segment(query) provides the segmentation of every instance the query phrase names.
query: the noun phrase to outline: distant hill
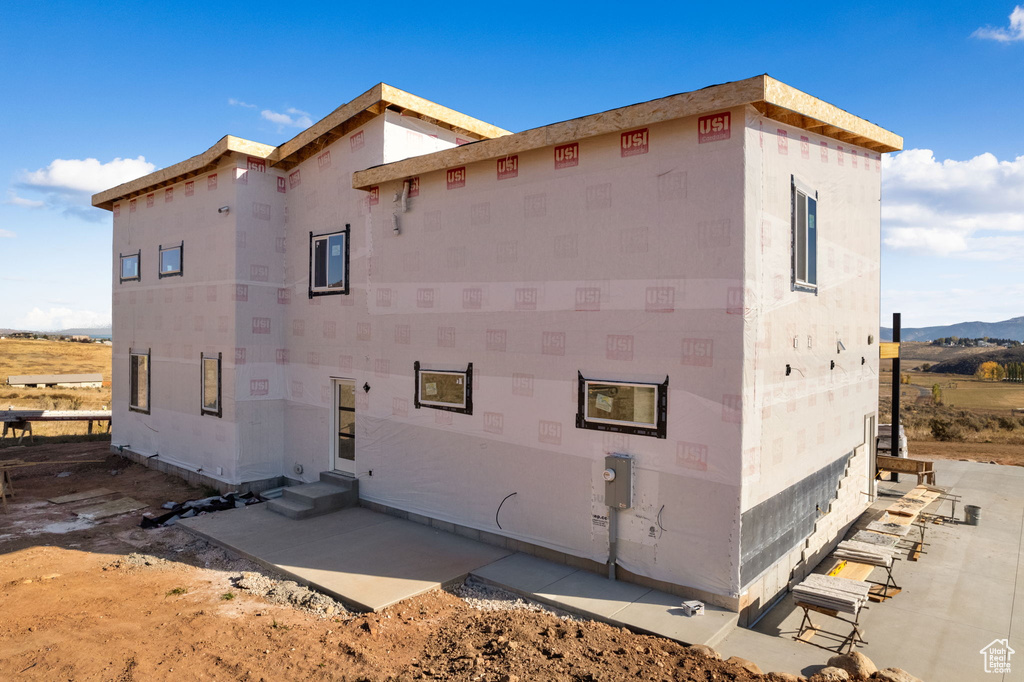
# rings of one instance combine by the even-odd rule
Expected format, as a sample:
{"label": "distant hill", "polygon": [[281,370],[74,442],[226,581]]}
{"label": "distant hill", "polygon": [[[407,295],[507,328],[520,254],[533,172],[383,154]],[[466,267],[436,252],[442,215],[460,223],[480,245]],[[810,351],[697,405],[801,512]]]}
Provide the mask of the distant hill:
{"label": "distant hill", "polygon": [[[1005,321],[992,323],[980,322],[964,322],[950,325],[915,328],[901,328],[901,341],[930,341],[941,338],[955,336],[963,338],[980,338],[984,337],[1008,339],[1012,339],[1024,342],[1024,317],[1017,317]],[[880,332],[881,341],[892,341],[892,328],[881,327]]]}
{"label": "distant hill", "polygon": [[75,328],[65,329],[58,332],[50,332],[65,335],[86,335],[99,338],[110,338],[112,335],[112,331],[111,327],[107,326],[106,327],[86,328]]}
{"label": "distant hill", "polygon": [[1001,348],[982,353],[965,353],[957,354],[954,358],[932,365],[928,371],[938,373],[974,375],[981,364],[990,361],[994,361],[1002,365],[1012,362],[1024,362],[1024,346],[1012,348]]}

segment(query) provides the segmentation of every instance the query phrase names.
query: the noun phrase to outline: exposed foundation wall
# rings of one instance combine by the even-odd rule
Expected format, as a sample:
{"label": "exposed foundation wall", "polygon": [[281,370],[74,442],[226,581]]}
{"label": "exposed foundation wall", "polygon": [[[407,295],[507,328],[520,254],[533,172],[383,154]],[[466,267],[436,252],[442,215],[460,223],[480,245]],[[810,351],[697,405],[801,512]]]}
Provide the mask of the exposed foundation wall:
{"label": "exposed foundation wall", "polygon": [[[230,159],[217,170],[134,199],[119,201],[114,208],[114,251],[113,292],[112,442],[148,457],[157,454],[162,460],[186,470],[202,470],[204,474],[223,481],[236,480],[236,439],[231,362],[235,322],[233,269],[230,256],[235,250],[237,212],[217,213],[220,206],[234,207],[237,188],[234,175],[235,159]],[[222,418],[201,415],[201,353],[213,354],[223,352]],[[150,414],[129,411],[129,349],[151,350]],[[158,247],[183,244],[182,275],[158,278]],[[133,252],[141,250],[140,281],[119,282],[119,254]]]}
{"label": "exposed foundation wall", "polygon": [[[833,497],[841,479],[845,487],[860,486],[847,502],[862,511],[868,503],[867,458],[855,458],[852,472],[845,474],[851,453],[865,444],[865,420],[877,411],[878,354],[877,339],[869,343],[869,336],[877,333],[879,310],[879,231],[880,161],[877,154],[763,119],[752,107],[746,112],[747,184],[746,316],[749,324],[746,336],[743,503],[743,534],[741,581],[747,586],[766,570],[773,572],[810,535]],[[792,285],[791,175],[818,193],[818,292],[796,291]]]}

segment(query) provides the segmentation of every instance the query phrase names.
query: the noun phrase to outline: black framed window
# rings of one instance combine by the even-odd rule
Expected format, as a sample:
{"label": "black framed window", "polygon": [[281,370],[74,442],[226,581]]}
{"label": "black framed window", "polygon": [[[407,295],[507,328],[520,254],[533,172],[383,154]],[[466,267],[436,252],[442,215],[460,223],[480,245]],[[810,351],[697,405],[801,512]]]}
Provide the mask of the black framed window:
{"label": "black framed window", "polygon": [[201,354],[201,378],[202,402],[201,411],[203,415],[210,415],[222,418],[222,382],[221,378],[222,354],[218,353],[214,355]]}
{"label": "black framed window", "polygon": [[792,176],[791,183],[791,218],[793,234],[792,239],[792,282],[794,289],[817,292],[817,193]]}
{"label": "black framed window", "polygon": [[416,386],[414,404],[416,409],[424,407],[468,414],[472,414],[472,362],[468,365],[466,370],[423,369],[417,360],[414,364],[414,370]]}
{"label": "black framed window", "polygon": [[139,351],[130,351],[129,396],[129,410],[150,414],[150,380],[151,376],[150,359],[150,352],[148,348],[145,352]]}
{"label": "black framed window", "polygon": [[616,432],[666,439],[667,423],[667,398],[668,376],[661,384],[587,379],[578,372],[578,410],[576,422],[577,428]]}
{"label": "black framed window", "polygon": [[158,274],[159,278],[174,276],[181,276],[183,273],[183,241],[181,244],[166,248],[161,245],[159,248],[159,267]]}
{"label": "black framed window", "polygon": [[349,249],[350,225],[346,224],[345,229],[337,232],[319,235],[310,234],[310,254],[309,297],[320,295],[349,294]]}
{"label": "black framed window", "polygon": [[136,281],[140,280],[140,272],[141,248],[138,252],[127,254],[120,254],[120,273],[119,278],[122,283],[126,281]]}

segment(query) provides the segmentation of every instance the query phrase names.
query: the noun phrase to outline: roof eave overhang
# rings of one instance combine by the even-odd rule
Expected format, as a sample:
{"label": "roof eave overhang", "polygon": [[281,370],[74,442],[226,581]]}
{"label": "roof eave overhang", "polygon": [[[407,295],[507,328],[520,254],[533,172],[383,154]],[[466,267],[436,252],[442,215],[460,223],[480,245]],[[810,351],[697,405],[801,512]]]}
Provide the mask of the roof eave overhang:
{"label": "roof eave overhang", "polygon": [[229,135],[224,137],[202,154],[92,196],[92,206],[112,211],[115,201],[133,198],[214,170],[224,158],[234,152],[266,160],[268,166],[285,170],[289,170],[387,110],[422,119],[475,141],[510,135],[508,131],[383,83],[379,83],[278,147],[253,142]]}
{"label": "roof eave overhang", "polygon": [[828,137],[883,153],[902,149],[902,138],[878,126],[765,75],[714,86],[561,122],[515,134],[437,152],[367,169],[353,174],[353,188],[365,190],[385,182],[404,179],[438,170],[511,155],[638,127],[746,105],[753,106],[766,117]]}

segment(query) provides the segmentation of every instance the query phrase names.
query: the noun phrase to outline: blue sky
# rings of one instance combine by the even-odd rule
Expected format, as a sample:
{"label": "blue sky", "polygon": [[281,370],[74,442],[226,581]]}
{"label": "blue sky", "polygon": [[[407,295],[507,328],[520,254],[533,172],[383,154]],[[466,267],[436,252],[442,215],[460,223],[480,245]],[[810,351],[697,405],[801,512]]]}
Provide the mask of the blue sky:
{"label": "blue sky", "polygon": [[1019,262],[1024,249],[1024,10],[1011,2],[804,3],[667,3],[662,5],[581,3],[222,3],[4,2],[0,12],[3,153],[0,160],[0,327],[44,329],[107,323],[110,316],[111,213],[88,207],[90,193],[200,153],[225,134],[277,145],[380,80],[514,131],[705,86],[766,73],[904,136],[906,153],[890,156],[883,173],[883,323],[897,310],[908,328],[974,319],[993,321],[1024,315],[1024,280]]}

